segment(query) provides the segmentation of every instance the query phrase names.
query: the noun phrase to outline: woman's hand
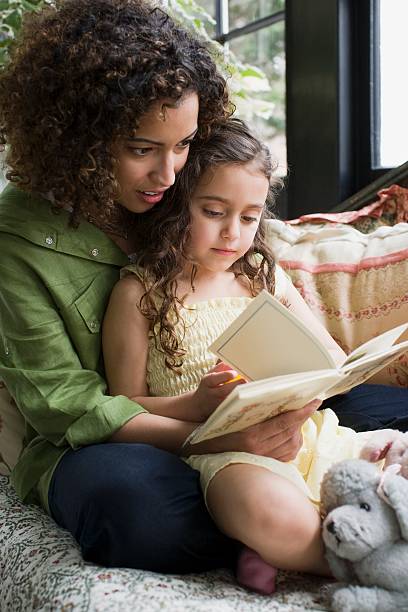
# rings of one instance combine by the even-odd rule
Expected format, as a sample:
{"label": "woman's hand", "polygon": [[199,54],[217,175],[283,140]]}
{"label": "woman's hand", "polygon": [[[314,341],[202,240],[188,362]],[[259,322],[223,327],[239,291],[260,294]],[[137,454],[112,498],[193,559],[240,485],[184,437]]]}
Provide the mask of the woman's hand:
{"label": "woman's hand", "polygon": [[246,382],[238,373],[225,363],[220,362],[203,376],[198,387],[191,397],[191,404],[194,415],[198,415],[199,421],[205,421],[208,417],[231,392],[237,385],[242,384]]}
{"label": "woman's hand", "polygon": [[301,409],[284,413],[277,416],[262,423],[253,426],[241,432],[242,440],[242,444],[247,448],[250,453],[271,457],[284,462],[295,459],[303,443],[303,438],[301,430],[303,425],[312,414],[318,409],[321,404],[321,400],[313,400]]}
{"label": "woman's hand", "polygon": [[283,413],[266,421],[252,426],[244,430],[215,438],[197,444],[187,445],[181,452],[187,455],[193,454],[212,453],[232,451],[240,451],[270,457],[285,462],[295,459],[303,443],[301,429],[306,420],[316,411],[321,404],[321,400],[313,400],[301,409]]}

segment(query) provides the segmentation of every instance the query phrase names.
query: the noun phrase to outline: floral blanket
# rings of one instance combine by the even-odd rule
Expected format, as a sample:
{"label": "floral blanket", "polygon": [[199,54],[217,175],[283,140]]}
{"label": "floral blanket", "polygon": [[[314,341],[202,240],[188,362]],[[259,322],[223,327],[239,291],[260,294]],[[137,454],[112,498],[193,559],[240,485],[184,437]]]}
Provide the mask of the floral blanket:
{"label": "floral blanket", "polygon": [[153,612],[157,611],[186,612],[240,612],[328,610],[330,584],[325,581],[300,575],[283,573],[279,576],[277,593],[271,597],[259,596],[237,586],[231,572],[224,570],[203,574],[179,575],[165,575],[130,569],[109,569],[87,563],[82,560],[78,547],[70,535],[56,526],[54,522],[39,509],[21,504],[16,497],[5,476],[0,479],[0,612],[32,612],[36,611],[59,612]]}

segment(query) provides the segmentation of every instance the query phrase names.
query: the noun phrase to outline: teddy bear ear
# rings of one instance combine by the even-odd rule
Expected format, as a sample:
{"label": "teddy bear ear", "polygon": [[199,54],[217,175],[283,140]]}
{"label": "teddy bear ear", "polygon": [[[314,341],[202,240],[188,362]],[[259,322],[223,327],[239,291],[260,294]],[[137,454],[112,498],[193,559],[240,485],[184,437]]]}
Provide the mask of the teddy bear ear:
{"label": "teddy bear ear", "polygon": [[334,508],[348,503],[352,503],[354,497],[364,490],[377,487],[380,480],[380,473],[377,467],[373,464],[363,460],[357,459],[344,460],[331,466],[324,476],[321,485],[321,509],[323,514],[326,514]]}

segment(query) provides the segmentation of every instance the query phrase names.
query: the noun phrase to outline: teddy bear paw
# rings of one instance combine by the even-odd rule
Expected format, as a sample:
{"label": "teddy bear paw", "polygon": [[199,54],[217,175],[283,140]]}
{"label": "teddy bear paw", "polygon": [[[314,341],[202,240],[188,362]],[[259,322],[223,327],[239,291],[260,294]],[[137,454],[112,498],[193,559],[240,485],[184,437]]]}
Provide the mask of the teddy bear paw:
{"label": "teddy bear paw", "polygon": [[358,605],[355,596],[350,588],[341,588],[335,592],[332,602],[332,610],[335,612],[353,612],[358,610]]}
{"label": "teddy bear paw", "polygon": [[408,611],[408,597],[406,593],[400,592],[389,591],[376,587],[352,586],[340,588],[334,593],[332,600],[332,610],[335,612],[383,612]]}
{"label": "teddy bear paw", "polygon": [[369,588],[354,586],[348,586],[350,587],[339,588],[334,594],[332,602],[332,610],[335,612],[372,612],[376,609],[377,599],[374,592]]}

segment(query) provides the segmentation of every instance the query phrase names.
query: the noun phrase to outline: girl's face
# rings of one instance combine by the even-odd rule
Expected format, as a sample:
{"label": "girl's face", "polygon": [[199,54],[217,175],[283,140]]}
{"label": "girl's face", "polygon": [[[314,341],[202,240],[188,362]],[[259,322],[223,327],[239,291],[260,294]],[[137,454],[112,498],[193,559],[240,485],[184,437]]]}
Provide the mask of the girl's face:
{"label": "girl's face", "polygon": [[137,129],[128,139],[123,139],[114,146],[113,152],[117,160],[115,175],[120,187],[119,203],[128,210],[135,213],[142,213],[150,209],[162,199],[164,193],[174,182],[176,173],[181,170],[187,160],[189,145],[197,130],[199,103],[197,93],[189,93],[176,104],[166,106],[166,100],[159,100],[142,116]]}
{"label": "girl's face", "polygon": [[203,174],[193,194],[190,205],[191,223],[191,237],[189,245],[189,254],[198,266],[213,272],[225,271],[248,251],[252,244],[260,221],[269,187],[269,181],[252,162],[241,164],[226,164],[210,168]]}

